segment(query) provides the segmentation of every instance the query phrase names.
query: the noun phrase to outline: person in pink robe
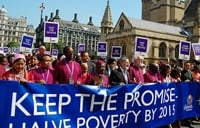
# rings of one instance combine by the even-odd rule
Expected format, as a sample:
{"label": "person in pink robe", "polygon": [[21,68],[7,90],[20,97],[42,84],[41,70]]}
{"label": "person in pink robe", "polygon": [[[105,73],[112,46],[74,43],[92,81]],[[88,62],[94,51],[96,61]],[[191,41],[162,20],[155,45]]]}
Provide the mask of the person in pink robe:
{"label": "person in pink robe", "polygon": [[94,85],[99,86],[109,87],[109,79],[107,75],[105,74],[106,68],[106,63],[102,60],[97,60],[96,63],[96,73],[93,75]]}
{"label": "person in pink robe", "polygon": [[58,62],[57,66],[56,64],[55,73],[55,77],[56,83],[63,84],[72,84],[76,83],[78,79],[81,74],[81,68],[79,63],[73,60],[73,49],[71,47],[67,46],[63,49],[63,52],[65,56],[65,58]]}
{"label": "person in pink robe", "polygon": [[19,81],[20,82],[32,82],[33,78],[32,74],[25,69],[26,61],[26,59],[24,55],[22,54],[15,54],[13,58],[12,59],[12,65],[11,69],[10,69],[3,74],[2,79],[3,80]]}
{"label": "person in pink robe", "polygon": [[140,56],[136,56],[134,59],[134,61],[133,65],[130,66],[128,70],[128,71],[130,75],[130,83],[144,83],[144,79],[143,72],[144,72],[142,68],[141,67],[141,66],[143,63],[144,58],[143,57],[139,55]]}
{"label": "person in pink robe", "polygon": [[149,68],[144,75],[144,79],[145,77],[144,81],[145,83],[149,83],[160,82],[159,77],[159,65],[155,63],[151,63],[150,65],[149,63]]}
{"label": "person in pink robe", "polygon": [[82,73],[79,77],[77,83],[75,84],[79,85],[83,84],[90,85],[94,84],[93,78],[88,69],[88,64],[86,63],[82,63],[81,65]]}
{"label": "person in pink robe", "polygon": [[33,75],[33,81],[38,83],[45,84],[53,84],[55,83],[54,78],[54,70],[51,68],[52,60],[51,56],[47,54],[43,54],[45,55],[41,56],[40,60],[39,64],[40,62],[40,66],[37,68],[32,70],[31,72]]}
{"label": "person in pink robe", "polygon": [[2,65],[0,63],[0,80],[1,80],[3,75],[6,71],[6,68]]}

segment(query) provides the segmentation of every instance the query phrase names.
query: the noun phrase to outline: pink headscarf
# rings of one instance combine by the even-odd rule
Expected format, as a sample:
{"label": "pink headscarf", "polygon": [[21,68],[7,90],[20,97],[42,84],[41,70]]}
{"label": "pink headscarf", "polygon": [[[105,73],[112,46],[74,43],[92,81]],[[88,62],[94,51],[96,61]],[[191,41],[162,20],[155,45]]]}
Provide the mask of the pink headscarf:
{"label": "pink headscarf", "polygon": [[26,61],[26,59],[24,55],[22,54],[15,54],[13,58],[12,59],[13,64],[15,61],[19,59],[24,59],[22,60]]}

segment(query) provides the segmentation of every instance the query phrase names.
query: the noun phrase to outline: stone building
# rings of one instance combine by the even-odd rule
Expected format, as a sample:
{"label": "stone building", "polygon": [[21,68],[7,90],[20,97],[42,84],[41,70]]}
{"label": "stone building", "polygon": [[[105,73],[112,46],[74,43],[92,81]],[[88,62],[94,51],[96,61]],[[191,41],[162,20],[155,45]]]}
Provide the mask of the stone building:
{"label": "stone building", "polygon": [[27,25],[27,18],[22,16],[19,18],[15,18],[9,17],[6,9],[5,9],[3,5],[2,8],[0,10],[0,47],[3,47],[7,45],[7,43],[11,41],[18,42],[20,43],[21,41],[22,35],[25,34],[33,36],[35,36],[35,31],[33,25]]}
{"label": "stone building", "polygon": [[[100,39],[100,34],[101,32],[100,27],[94,25],[92,21],[92,17],[89,17],[89,20],[87,24],[83,23],[80,23],[78,19],[78,15],[76,12],[72,21],[66,20],[61,19],[59,15],[59,10],[56,10],[56,12],[55,17],[51,12],[49,20],[47,16],[45,17],[45,21],[55,22],[59,23],[59,42],[60,40],[63,44],[64,42],[64,46],[70,46],[74,49],[74,53],[77,54],[78,54],[78,45],[81,44],[85,44],[85,50],[89,52],[90,55],[96,55],[96,46],[98,41],[99,43]],[[43,34],[43,26],[44,28],[43,23],[45,22],[41,21],[43,22],[36,28],[37,37],[36,38],[38,44],[40,42],[38,41],[43,41],[43,37],[38,36]]]}
{"label": "stone building", "polygon": [[184,21],[184,26],[183,26],[186,30],[192,34],[191,38],[191,42],[196,43],[200,42],[200,1],[198,0],[188,0],[188,5],[185,9],[184,16],[182,20]]}
{"label": "stone building", "polygon": [[122,13],[117,22],[114,28],[113,32],[107,35],[107,39],[109,52],[109,57],[111,53],[111,48],[113,45],[118,46],[122,46],[122,55],[126,56],[131,60],[134,56],[135,43],[135,39],[137,36],[140,37],[144,37],[149,39],[149,46],[147,55],[145,58],[146,62],[162,60],[168,61],[170,59],[179,57],[178,56],[179,42],[182,40],[187,40],[188,36],[185,32],[183,28],[154,22],[127,17],[124,13]]}
{"label": "stone building", "polygon": [[81,43],[85,44],[85,50],[89,52],[89,54],[94,55],[96,54],[96,45],[98,41],[99,43],[100,37],[100,28],[94,25],[92,21],[92,17],[89,17],[89,20],[87,24],[79,23],[79,21],[76,13],[74,14],[74,18],[72,21],[62,20],[60,19],[58,13],[58,9],[57,12],[54,18],[53,19],[54,22],[58,22],[59,24],[59,40],[64,43],[67,45],[65,46],[70,46],[74,49],[75,53],[78,53],[78,45]]}
{"label": "stone building", "polygon": [[[106,41],[106,38],[107,34],[111,33],[113,29],[113,25],[110,7],[109,4],[109,0],[107,1],[107,5],[101,22],[101,26],[95,26],[92,21],[92,17],[89,17],[89,19],[88,23],[80,23],[78,19],[78,15],[76,12],[74,15],[74,19],[73,17],[72,21],[66,20],[61,19],[59,15],[59,10],[56,10],[56,12],[55,17],[53,13],[50,14],[50,16],[49,20],[47,16],[45,17],[45,21],[49,21],[58,22],[59,24],[59,40],[65,44],[65,46],[71,46],[74,50],[77,55],[78,51],[78,45],[81,43],[85,44],[86,47],[85,50],[88,51],[91,56],[96,56],[97,48],[97,42],[102,41]],[[36,29],[36,35],[37,35],[36,39],[37,43],[41,43],[43,40],[43,20],[41,25],[40,23],[39,25]]]}
{"label": "stone building", "polygon": [[142,0],[142,19],[151,21],[160,23],[172,25],[176,25],[177,23],[177,22],[181,21],[184,15],[184,12],[185,8],[188,4],[189,3],[184,0]]}
{"label": "stone building", "polygon": [[142,19],[160,23],[166,24],[183,27],[183,28],[187,30],[191,37],[190,36],[190,41],[195,43],[200,42],[200,1],[198,0],[142,0]]}
{"label": "stone building", "polygon": [[[200,38],[200,0],[142,0],[142,20],[131,18],[122,13],[119,18],[113,30],[113,32],[107,35],[107,41],[109,45],[109,49],[114,45],[122,46],[122,53],[131,59],[132,59],[134,55],[135,39],[138,36],[148,38],[150,43],[147,56],[144,58],[147,62],[151,61],[155,61],[162,60],[168,61],[173,58],[178,58],[179,48],[179,42],[186,40],[195,43],[199,42]],[[109,50],[109,56],[110,56],[112,50]]]}
{"label": "stone building", "polygon": [[88,24],[79,23],[79,21],[76,14],[74,15],[74,19],[71,21],[62,20],[59,16],[59,12],[57,9],[55,17],[52,12],[49,21],[59,22],[60,26],[60,40],[66,44],[73,47],[76,53],[77,51],[77,47],[79,43],[86,43],[86,50],[92,55],[96,55],[96,46],[98,41],[106,41],[108,44],[108,57],[110,57],[111,51],[111,47],[114,45],[122,46],[122,53],[131,59],[134,57],[135,38],[139,36],[143,37],[148,38],[150,43],[147,56],[145,57],[146,61],[154,61],[163,60],[168,61],[173,58],[178,58],[179,46],[179,41],[184,40],[195,42],[199,41],[200,29],[199,19],[200,15],[200,1],[196,0],[142,0],[142,20],[131,18],[123,13],[120,16],[117,22],[114,26],[112,21],[111,10],[108,0],[104,14],[101,23],[100,27],[93,25],[92,21],[92,17],[89,18]]}

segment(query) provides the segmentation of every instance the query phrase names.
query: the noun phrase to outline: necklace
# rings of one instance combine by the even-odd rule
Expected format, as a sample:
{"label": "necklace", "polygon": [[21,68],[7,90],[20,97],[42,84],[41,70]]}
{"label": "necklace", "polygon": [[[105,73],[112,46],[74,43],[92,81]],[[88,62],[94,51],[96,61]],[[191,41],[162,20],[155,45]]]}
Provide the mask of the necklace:
{"label": "necklace", "polygon": [[41,69],[40,70],[40,71],[42,75],[43,81],[44,79],[47,84],[49,77],[49,68],[47,71],[47,75],[45,77],[45,71]]}
{"label": "necklace", "polygon": [[13,70],[14,78],[15,81],[19,81],[23,79],[24,77],[24,70],[18,73],[17,74],[15,70]]}

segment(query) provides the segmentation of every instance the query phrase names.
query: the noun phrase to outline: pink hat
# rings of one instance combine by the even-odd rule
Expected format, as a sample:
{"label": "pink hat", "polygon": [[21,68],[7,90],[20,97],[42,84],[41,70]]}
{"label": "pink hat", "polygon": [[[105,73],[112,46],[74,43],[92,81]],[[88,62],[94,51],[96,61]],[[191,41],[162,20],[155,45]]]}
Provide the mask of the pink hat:
{"label": "pink hat", "polygon": [[13,58],[12,59],[13,64],[16,60],[20,59],[24,59],[24,61],[26,61],[25,56],[22,54],[15,54]]}
{"label": "pink hat", "polygon": [[100,67],[101,65],[105,63],[103,60],[97,60],[96,62],[96,66]]}

